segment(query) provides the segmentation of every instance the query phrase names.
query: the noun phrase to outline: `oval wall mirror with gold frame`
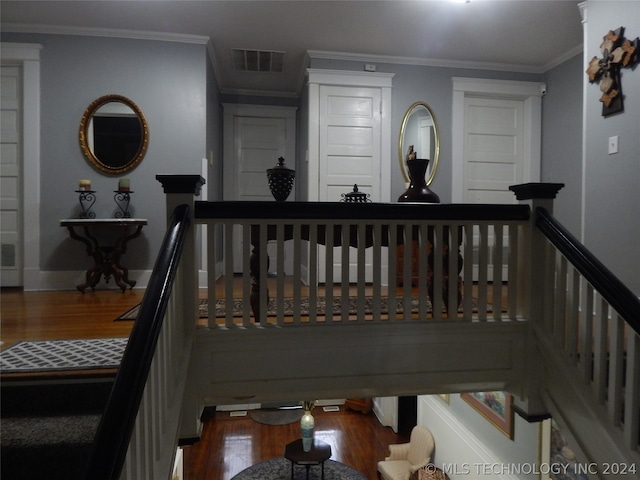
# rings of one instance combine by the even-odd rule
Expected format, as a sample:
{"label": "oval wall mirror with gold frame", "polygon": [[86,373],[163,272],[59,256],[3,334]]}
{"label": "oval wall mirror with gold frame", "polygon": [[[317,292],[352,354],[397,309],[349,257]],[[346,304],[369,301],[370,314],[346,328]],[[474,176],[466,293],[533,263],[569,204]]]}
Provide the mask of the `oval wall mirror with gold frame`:
{"label": "oval wall mirror with gold frame", "polygon": [[430,160],[426,174],[426,184],[430,185],[436,174],[438,165],[440,145],[440,139],[438,125],[435,117],[429,105],[423,102],[416,102],[409,107],[403,119],[400,131],[398,146],[398,154],[401,171],[406,182],[410,181],[406,160],[407,151],[410,145],[414,145],[414,150],[417,154],[417,158],[425,158]]}
{"label": "oval wall mirror with gold frame", "polygon": [[81,150],[90,164],[99,170],[111,174],[122,174],[132,171],[143,159],[147,150],[149,138],[148,126],[143,113],[133,101],[121,95],[110,94],[101,97],[92,102],[85,111],[80,122],[79,137]]}

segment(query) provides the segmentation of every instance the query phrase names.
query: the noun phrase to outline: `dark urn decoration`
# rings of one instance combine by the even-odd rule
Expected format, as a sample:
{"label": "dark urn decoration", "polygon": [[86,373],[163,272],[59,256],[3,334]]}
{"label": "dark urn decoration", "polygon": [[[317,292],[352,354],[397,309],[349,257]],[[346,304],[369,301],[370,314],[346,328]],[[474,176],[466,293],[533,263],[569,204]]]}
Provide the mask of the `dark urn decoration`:
{"label": "dark urn decoration", "polygon": [[295,175],[295,170],[290,169],[285,166],[284,159],[283,157],[279,157],[277,165],[273,168],[267,170],[268,181],[270,190],[276,201],[285,201],[291,192],[292,191]]}
{"label": "dark urn decoration", "polygon": [[370,198],[370,194],[364,192],[360,192],[358,188],[357,184],[354,184],[353,191],[342,195],[342,202],[351,203],[367,203],[371,202]]}
{"label": "dark urn decoration", "polygon": [[425,176],[429,161],[429,159],[418,159],[412,144],[408,150],[406,158],[406,164],[409,172],[410,184],[409,188],[398,198],[398,202],[440,203],[439,196],[429,188],[426,182]]}

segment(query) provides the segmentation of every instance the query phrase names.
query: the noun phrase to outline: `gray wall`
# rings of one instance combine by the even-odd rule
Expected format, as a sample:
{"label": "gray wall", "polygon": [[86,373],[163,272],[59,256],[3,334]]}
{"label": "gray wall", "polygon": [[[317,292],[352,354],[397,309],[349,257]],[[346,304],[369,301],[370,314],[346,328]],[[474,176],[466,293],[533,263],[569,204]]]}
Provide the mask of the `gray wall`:
{"label": "gray wall", "polygon": [[[132,214],[150,219],[141,238],[132,242],[126,263],[133,269],[150,269],[164,231],[164,196],[154,176],[159,173],[200,173],[202,157],[210,160],[207,178],[210,199],[220,199],[222,163],[220,97],[205,45],[138,40],[55,35],[2,34],[2,41],[42,43],[41,68],[42,101],[41,106],[41,270],[83,270],[88,263],[80,244],[68,238],[66,231],[58,226],[59,219],[78,215],[76,188],[79,178],[90,178],[98,191],[97,216],[112,216],[115,210],[112,195],[118,179],[94,170],[84,159],[78,145],[78,127],[83,111],[92,100],[109,92],[130,97],[144,112],[150,127],[149,151],[141,164],[129,175],[134,192]],[[394,72],[392,95],[392,140],[388,160],[392,165],[392,199],[398,197],[406,188],[398,164],[396,142],[403,116],[410,104],[421,99],[432,107],[441,130],[441,153],[439,171],[431,187],[445,203],[451,201],[451,166],[452,76],[547,82],[548,94],[543,100],[542,181],[566,183],[556,202],[556,216],[635,292],[640,294],[640,253],[633,245],[640,236],[640,222],[636,218],[640,209],[640,87],[638,68],[624,70],[622,78],[626,112],[605,118],[601,116],[598,85],[589,85],[584,74],[587,59],[600,54],[599,47],[603,35],[610,29],[626,25],[629,38],[640,34],[633,26],[640,25],[640,2],[588,1],[587,43],[584,56],[577,56],[541,75],[378,63],[378,72]],[[303,168],[306,152],[305,91],[300,100],[297,168]],[[363,71],[364,63],[313,58],[309,67]],[[606,151],[608,136],[619,135],[620,153],[609,156]],[[243,97],[226,100],[244,102]]]}
{"label": "gray wall", "polygon": [[[392,93],[391,150],[388,154],[388,161],[392,164],[391,173],[392,177],[391,200],[397,199],[405,190],[405,182],[400,169],[397,148],[398,138],[403,118],[409,107],[416,101],[423,101],[431,106],[439,126],[441,136],[439,167],[431,187],[439,196],[442,203],[451,202],[452,168],[452,134],[451,130],[452,118],[452,77],[467,77],[527,81],[542,81],[542,75],[481,70],[388,64],[377,63],[377,72],[394,73]],[[364,71],[364,62],[341,61],[322,59],[312,59],[310,68]]]}
{"label": "gray wall", "polygon": [[207,54],[207,78],[206,82],[207,108],[207,148],[208,172],[206,176],[207,185],[205,187],[208,192],[208,200],[212,201],[217,200],[222,200],[223,191],[222,168],[223,152],[222,131],[223,125],[221,101],[216,78],[212,63],[210,58]]}
{"label": "gray wall", "polygon": [[582,137],[583,99],[582,85],[584,73],[582,53],[545,73],[544,80],[547,85],[547,94],[543,97],[542,124],[542,167],[541,178],[542,182],[564,183],[565,187],[560,192],[554,204],[554,214],[573,235],[580,239],[582,226]]}
{"label": "gray wall", "polygon": [[[636,247],[640,236],[640,69],[637,65],[634,69],[626,68],[622,70],[622,91],[624,95],[624,112],[607,117],[602,117],[599,85],[586,83],[586,75],[582,78],[585,85],[585,146],[584,155],[585,187],[584,244],[636,294],[640,295],[640,250]],[[588,1],[584,70],[588,60],[595,56],[601,57],[599,47],[605,34],[621,26],[626,27],[627,38],[633,39],[640,35],[640,1]],[[608,137],[619,135],[619,153],[614,155],[607,154]]]}
{"label": "gray wall", "polygon": [[[131,242],[124,264],[131,269],[151,269],[166,227],[164,194],[154,175],[161,173],[200,173],[201,159],[206,156],[206,45],[154,41],[57,35],[2,34],[2,42],[41,43],[41,202],[40,230],[41,234],[41,271],[85,270],[90,262],[82,245],[69,237],[67,231],[59,226],[59,219],[77,217],[79,212],[77,191],[78,179],[91,179],[97,198],[94,208],[97,217],[112,217],[116,210],[113,196],[119,177],[130,177],[132,191],[131,214],[135,217],[147,218],[149,222],[141,237]],[[96,98],[112,92],[129,98],[141,108],[148,122],[150,138],[147,154],[138,167],[129,174],[114,177],[97,171],[83,158],[78,141],[79,123],[85,109]]]}

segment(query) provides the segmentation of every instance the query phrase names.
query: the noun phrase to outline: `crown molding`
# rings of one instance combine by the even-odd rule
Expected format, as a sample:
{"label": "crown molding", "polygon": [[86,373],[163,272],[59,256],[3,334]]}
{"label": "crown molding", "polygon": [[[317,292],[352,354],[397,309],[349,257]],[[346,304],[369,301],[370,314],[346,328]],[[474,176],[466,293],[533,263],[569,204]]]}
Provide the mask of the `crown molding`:
{"label": "crown molding", "polygon": [[262,97],[287,98],[298,98],[298,94],[294,92],[272,91],[241,89],[225,88],[221,88],[220,93],[224,95],[249,96]]}
{"label": "crown molding", "polygon": [[463,61],[432,59],[412,57],[377,55],[313,50],[308,50],[308,55],[310,59],[321,59],[351,61],[371,63],[383,63],[405,65],[449,68],[502,71],[525,73],[541,74],[577,54],[582,50],[582,46],[578,46],[544,66],[536,66],[517,64],[508,64],[485,62]]}
{"label": "crown molding", "polygon": [[543,68],[543,73],[548,71],[563,63],[576,55],[581,54],[584,50],[583,45],[579,45],[568,51],[546,64]]}
{"label": "crown molding", "polygon": [[83,27],[59,26],[39,24],[2,23],[1,27],[3,32],[40,34],[65,35],[88,36],[128,39],[161,41],[181,43],[199,44],[206,45],[210,40],[208,36],[180,34],[161,32],[101,28]]}
{"label": "crown molding", "polygon": [[358,86],[362,86],[380,88],[388,88],[392,87],[392,80],[395,75],[394,73],[357,71],[307,68],[308,78],[308,84],[317,83],[329,85]]}

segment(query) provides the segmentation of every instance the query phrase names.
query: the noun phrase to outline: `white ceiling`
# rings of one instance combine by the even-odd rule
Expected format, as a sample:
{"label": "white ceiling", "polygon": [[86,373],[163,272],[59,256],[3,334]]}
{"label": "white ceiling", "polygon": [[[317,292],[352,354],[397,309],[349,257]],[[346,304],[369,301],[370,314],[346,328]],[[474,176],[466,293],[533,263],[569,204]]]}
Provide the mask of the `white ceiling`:
{"label": "white ceiling", "polygon": [[[96,1],[1,1],[2,31],[65,32],[110,35],[116,34],[138,38],[157,38],[160,33],[181,41],[205,42],[210,37],[219,86],[223,92],[260,92],[290,96],[298,94],[302,84],[307,52],[321,57],[352,59],[366,63],[399,63],[497,69],[541,73],[582,50],[582,25],[577,0],[472,0],[468,2],[421,0],[299,1],[189,0],[165,1],[152,0]],[[240,73],[232,69],[231,52],[233,48],[285,51],[284,73]]]}

